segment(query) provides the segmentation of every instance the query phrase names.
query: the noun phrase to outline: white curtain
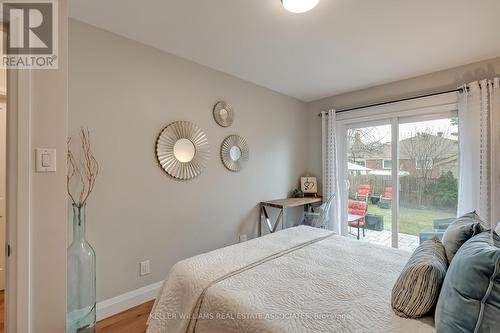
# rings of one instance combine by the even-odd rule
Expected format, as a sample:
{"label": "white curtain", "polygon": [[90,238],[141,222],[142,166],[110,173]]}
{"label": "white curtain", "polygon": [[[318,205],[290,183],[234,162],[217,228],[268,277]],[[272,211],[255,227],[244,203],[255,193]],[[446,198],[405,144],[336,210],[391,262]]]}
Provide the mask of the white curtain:
{"label": "white curtain", "polygon": [[334,197],[330,211],[330,217],[327,228],[340,234],[340,200],[338,179],[337,150],[336,144],[337,140],[336,122],[335,115],[335,110],[331,110],[322,112],[322,192],[324,200],[328,200],[330,197],[335,196]]}
{"label": "white curtain", "polygon": [[475,210],[481,218],[491,224],[493,230],[500,220],[500,77],[493,80],[484,80],[470,83],[464,87],[467,92],[461,93],[459,97],[459,129],[460,163],[459,192],[458,212],[459,216],[465,213]]}

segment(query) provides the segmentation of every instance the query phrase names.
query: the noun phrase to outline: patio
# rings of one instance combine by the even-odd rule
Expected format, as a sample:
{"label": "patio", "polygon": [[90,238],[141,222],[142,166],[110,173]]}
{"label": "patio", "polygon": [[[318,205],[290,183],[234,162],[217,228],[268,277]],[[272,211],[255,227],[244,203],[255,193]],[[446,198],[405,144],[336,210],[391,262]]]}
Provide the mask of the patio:
{"label": "patio", "polygon": [[[360,241],[373,243],[391,247],[391,231],[389,230],[378,231],[372,230],[365,230],[365,237],[360,236]],[[399,248],[409,252],[413,252],[419,244],[419,238],[416,236],[400,233],[399,236]],[[351,233],[348,234],[348,237],[351,238],[356,239],[356,228],[351,228]]]}

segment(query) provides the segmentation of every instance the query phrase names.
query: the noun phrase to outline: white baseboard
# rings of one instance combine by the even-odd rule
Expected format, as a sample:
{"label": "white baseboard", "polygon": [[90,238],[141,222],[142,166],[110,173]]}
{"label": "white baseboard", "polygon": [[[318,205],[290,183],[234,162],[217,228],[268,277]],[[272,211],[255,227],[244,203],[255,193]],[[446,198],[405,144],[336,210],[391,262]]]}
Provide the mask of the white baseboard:
{"label": "white baseboard", "polygon": [[156,298],[163,283],[163,281],[159,281],[159,282],[143,287],[109,299],[97,303],[96,307],[97,313],[97,321],[104,319],[151,300]]}

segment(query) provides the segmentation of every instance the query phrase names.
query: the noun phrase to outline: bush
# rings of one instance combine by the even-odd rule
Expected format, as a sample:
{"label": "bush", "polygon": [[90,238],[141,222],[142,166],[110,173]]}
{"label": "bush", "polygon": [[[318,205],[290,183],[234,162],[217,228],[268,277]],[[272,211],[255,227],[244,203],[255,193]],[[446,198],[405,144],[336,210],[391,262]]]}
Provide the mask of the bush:
{"label": "bush", "polygon": [[437,208],[456,208],[458,200],[458,182],[451,171],[445,172],[447,173],[442,173],[435,184],[434,184],[432,196],[433,197],[433,201]]}

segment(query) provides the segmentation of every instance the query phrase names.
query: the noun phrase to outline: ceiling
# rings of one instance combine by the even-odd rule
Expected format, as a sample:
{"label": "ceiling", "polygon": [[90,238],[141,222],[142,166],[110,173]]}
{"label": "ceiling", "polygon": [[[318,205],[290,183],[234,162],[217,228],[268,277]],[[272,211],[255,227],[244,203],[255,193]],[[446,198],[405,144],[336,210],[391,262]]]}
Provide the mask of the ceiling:
{"label": "ceiling", "polygon": [[70,16],[80,20],[240,78],[307,102],[325,97],[424,74],[444,69],[500,56],[500,39],[498,33],[498,14],[500,10],[500,0],[471,0],[321,0],[318,6],[305,14],[293,14],[286,11],[278,0],[70,0]]}

